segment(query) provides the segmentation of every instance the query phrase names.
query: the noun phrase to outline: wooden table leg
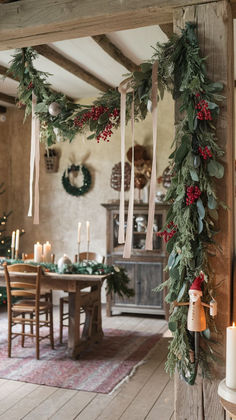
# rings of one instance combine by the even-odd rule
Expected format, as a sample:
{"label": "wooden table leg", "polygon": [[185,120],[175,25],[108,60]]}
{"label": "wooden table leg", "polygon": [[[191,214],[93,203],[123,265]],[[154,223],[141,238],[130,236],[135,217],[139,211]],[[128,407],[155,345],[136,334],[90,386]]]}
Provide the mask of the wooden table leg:
{"label": "wooden table leg", "polygon": [[70,357],[75,358],[77,357],[79,353],[80,341],[80,302],[81,298],[80,291],[78,286],[76,286],[76,292],[70,292],[69,295],[69,321],[68,344],[68,352],[70,356]]}

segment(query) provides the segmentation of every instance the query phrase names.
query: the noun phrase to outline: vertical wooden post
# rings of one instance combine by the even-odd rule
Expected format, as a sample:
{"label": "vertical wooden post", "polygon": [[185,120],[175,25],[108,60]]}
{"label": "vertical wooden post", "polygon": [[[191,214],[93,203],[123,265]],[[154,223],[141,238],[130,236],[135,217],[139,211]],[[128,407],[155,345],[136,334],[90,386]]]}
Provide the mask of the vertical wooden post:
{"label": "vertical wooden post", "polygon": [[[187,21],[197,22],[197,31],[202,55],[207,57],[206,63],[209,77],[212,81],[218,81],[223,82],[225,100],[221,106],[221,110],[217,125],[217,133],[218,143],[226,152],[222,160],[225,167],[225,175],[223,179],[216,182],[218,198],[229,206],[228,212],[220,208],[218,224],[220,232],[216,239],[223,251],[212,259],[211,263],[215,271],[215,285],[222,283],[217,290],[218,311],[217,326],[223,336],[218,338],[221,342],[217,349],[220,354],[225,354],[225,330],[231,321],[232,271],[234,244],[233,238],[234,226],[234,146],[233,101],[234,86],[233,77],[233,22],[230,4],[225,1],[221,1],[200,5],[196,5],[178,9],[174,13],[174,26],[175,32],[184,27]],[[225,374],[224,363],[221,369],[218,365],[213,374],[212,382],[199,376],[194,386],[186,385],[176,374],[175,381],[175,420],[222,420],[224,415],[218,399],[217,390],[219,380],[223,378]]]}

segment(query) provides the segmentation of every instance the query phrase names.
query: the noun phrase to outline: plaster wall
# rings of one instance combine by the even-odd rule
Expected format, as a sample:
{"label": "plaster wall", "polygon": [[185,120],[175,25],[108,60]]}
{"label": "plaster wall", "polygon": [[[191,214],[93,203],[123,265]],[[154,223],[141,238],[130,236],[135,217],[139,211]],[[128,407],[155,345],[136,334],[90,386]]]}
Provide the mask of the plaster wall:
{"label": "plaster wall", "polygon": [[[25,233],[20,239],[20,252],[33,252],[33,244],[37,241],[43,243],[48,239],[52,244],[52,249],[56,256],[56,260],[65,253],[72,259],[77,251],[77,227],[78,221],[82,222],[80,251],[86,251],[86,221],[89,220],[91,225],[91,243],[90,250],[105,255],[106,251],[106,212],[101,204],[118,198],[118,193],[110,187],[110,181],[111,171],[114,164],[120,161],[120,131],[118,130],[114,133],[110,142],[97,144],[95,140],[87,142],[86,137],[78,136],[71,142],[58,143],[55,148],[60,151],[59,172],[51,174],[46,173],[43,160],[44,146],[41,144],[40,178],[40,225],[33,225],[32,218],[27,216],[29,201],[29,172],[30,150],[30,118],[23,125],[23,111],[9,108],[7,112],[7,121],[0,128],[0,150],[1,154],[0,173],[0,180],[6,181],[7,194],[3,202],[0,195],[1,208],[14,211],[9,220],[8,227],[10,232],[17,228],[24,229]],[[174,133],[174,105],[170,95],[166,94],[164,100],[160,103],[158,113],[157,175],[161,175],[167,164]],[[90,170],[92,177],[92,186],[90,191],[86,194],[77,198],[69,195],[62,187],[61,178],[63,171],[72,163],[79,164],[84,163]],[[151,157],[152,139],[152,126],[151,115],[147,116],[146,120],[135,124],[135,143],[147,146]],[[129,123],[126,132],[126,151],[131,146],[131,131]]]}

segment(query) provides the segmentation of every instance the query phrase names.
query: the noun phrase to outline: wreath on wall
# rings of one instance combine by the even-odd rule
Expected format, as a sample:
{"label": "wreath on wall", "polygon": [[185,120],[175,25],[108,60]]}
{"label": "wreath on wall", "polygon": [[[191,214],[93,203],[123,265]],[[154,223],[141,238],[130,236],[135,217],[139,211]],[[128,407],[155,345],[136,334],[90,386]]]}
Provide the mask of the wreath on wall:
{"label": "wreath on wall", "polygon": [[[151,60],[140,65],[140,70],[129,75],[134,94],[126,93],[126,122],[130,119],[132,102],[134,98],[135,119],[144,119],[150,107],[152,84],[152,68],[154,61],[158,60],[158,95],[161,100],[165,90],[170,90],[174,100],[178,100],[179,108],[182,118],[176,130],[175,149],[171,155],[172,179],[166,198],[171,204],[163,231],[159,233],[167,243],[167,250],[169,254],[168,267],[169,279],[160,286],[167,289],[166,300],[170,305],[170,316],[169,327],[173,335],[165,368],[171,375],[177,369],[182,377],[190,384],[195,383],[198,362],[205,377],[209,372],[209,362],[215,359],[215,353],[212,344],[215,340],[216,325],[207,313],[207,329],[200,333],[200,344],[197,357],[192,355],[195,349],[193,339],[187,328],[188,307],[184,306],[175,306],[188,300],[188,292],[194,281],[204,272],[202,293],[204,301],[207,305],[214,296],[213,274],[208,256],[219,251],[214,238],[217,232],[218,208],[225,205],[217,199],[214,180],[224,176],[224,168],[219,160],[224,153],[217,143],[215,125],[219,110],[219,102],[224,99],[220,94],[223,88],[223,84],[211,82],[207,77],[205,59],[201,57],[196,31],[196,25],[188,22],[180,35],[174,35],[166,44],[157,44]],[[37,55],[32,48],[25,48],[17,52],[13,59],[9,72],[19,79],[18,98],[18,107],[25,106],[25,116],[29,115],[31,111],[33,90],[38,99],[36,111],[41,123],[42,138],[49,146],[56,142],[56,134],[62,139],[71,141],[78,132],[90,131],[89,139],[109,141],[113,129],[120,125],[120,95],[117,89],[111,89],[102,95],[90,106],[71,103],[63,94],[52,91],[47,82],[47,74],[36,70],[32,64]],[[77,191],[77,187],[72,186],[65,172],[63,178],[69,191]],[[54,110],[50,112],[50,106],[53,102]]]}
{"label": "wreath on wall", "polygon": [[[85,194],[90,189],[91,183],[91,176],[90,172],[86,166],[82,165],[83,166],[77,165],[72,165],[66,169],[63,174],[62,179],[62,184],[67,193],[73,196],[77,197]],[[69,177],[70,173],[72,173],[79,172],[81,169],[83,177],[83,182],[82,186],[79,187],[71,184],[70,175]]]}

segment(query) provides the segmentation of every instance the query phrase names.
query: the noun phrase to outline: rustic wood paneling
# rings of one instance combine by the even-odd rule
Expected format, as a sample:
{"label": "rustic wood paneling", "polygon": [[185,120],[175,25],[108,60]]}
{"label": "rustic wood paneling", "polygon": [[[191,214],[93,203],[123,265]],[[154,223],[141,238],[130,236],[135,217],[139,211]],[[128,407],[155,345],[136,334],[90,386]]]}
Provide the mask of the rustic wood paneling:
{"label": "rustic wood paneling", "polygon": [[[231,283],[232,277],[234,209],[234,189],[233,182],[234,170],[233,103],[233,53],[232,16],[230,6],[225,0],[211,4],[187,7],[176,11],[174,15],[174,28],[183,27],[186,21],[195,21],[198,25],[198,34],[202,55],[207,57],[208,76],[213,80],[223,82],[225,100],[222,106],[217,125],[218,144],[226,151],[222,160],[225,167],[225,175],[223,180],[217,181],[217,193],[219,199],[227,203],[229,210],[219,209],[219,228],[220,232],[217,236],[217,240],[222,248],[222,252],[212,259],[211,263],[215,271],[215,284],[223,283],[217,290],[218,309],[217,326],[222,335],[219,339],[222,343],[216,348],[220,353],[225,354],[225,345],[224,340],[225,330],[231,320]],[[196,386],[191,387],[183,383],[176,375],[175,382],[176,404],[176,420],[191,420],[208,419],[221,420],[225,417],[217,395],[217,388],[219,379],[224,377],[224,363],[222,367],[217,366],[214,373],[212,382],[198,377]]]}

